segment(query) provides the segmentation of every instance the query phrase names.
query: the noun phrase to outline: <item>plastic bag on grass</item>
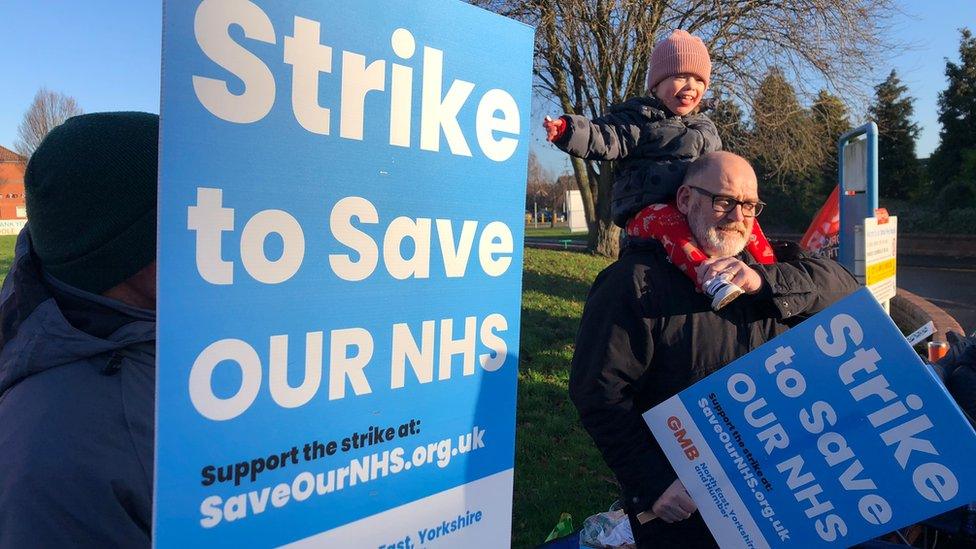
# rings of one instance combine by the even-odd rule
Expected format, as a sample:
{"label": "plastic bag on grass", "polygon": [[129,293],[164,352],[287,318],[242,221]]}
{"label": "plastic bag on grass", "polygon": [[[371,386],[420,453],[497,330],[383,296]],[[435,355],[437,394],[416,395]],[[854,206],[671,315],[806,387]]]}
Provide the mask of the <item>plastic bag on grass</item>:
{"label": "plastic bag on grass", "polygon": [[615,502],[609,511],[590,516],[584,521],[580,535],[580,549],[634,549],[636,545],[627,514],[620,507],[619,502]]}

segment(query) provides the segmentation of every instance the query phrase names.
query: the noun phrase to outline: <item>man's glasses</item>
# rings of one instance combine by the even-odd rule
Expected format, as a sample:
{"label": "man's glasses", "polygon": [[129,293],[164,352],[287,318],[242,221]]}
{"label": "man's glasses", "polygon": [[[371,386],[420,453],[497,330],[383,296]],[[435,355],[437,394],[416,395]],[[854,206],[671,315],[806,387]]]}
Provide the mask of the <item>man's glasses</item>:
{"label": "man's glasses", "polygon": [[711,198],[713,210],[720,213],[728,213],[735,209],[736,206],[741,206],[742,210],[743,217],[754,217],[760,215],[766,205],[763,201],[749,202],[740,201],[731,197],[712,193],[702,188],[691,185],[686,186],[697,191]]}

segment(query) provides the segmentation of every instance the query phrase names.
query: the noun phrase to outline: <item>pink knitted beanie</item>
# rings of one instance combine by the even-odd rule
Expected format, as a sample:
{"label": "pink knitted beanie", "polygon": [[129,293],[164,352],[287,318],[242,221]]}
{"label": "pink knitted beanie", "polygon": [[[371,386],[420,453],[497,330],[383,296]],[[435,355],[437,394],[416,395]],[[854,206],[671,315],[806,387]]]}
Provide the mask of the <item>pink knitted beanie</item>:
{"label": "pink knitted beanie", "polygon": [[692,74],[702,79],[707,87],[710,79],[711,64],[707,48],[702,40],[681,29],[676,29],[666,38],[656,45],[651,55],[650,68],[647,81],[649,91],[666,78],[679,74],[685,73]]}

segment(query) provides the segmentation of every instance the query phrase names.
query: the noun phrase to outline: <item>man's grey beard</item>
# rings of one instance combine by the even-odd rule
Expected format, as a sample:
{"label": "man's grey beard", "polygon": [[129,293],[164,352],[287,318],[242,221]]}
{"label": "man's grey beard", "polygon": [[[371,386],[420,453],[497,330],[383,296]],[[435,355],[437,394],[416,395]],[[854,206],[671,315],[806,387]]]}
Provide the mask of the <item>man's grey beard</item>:
{"label": "man's grey beard", "polygon": [[[689,225],[696,240],[706,254],[711,257],[732,257],[738,255],[745,247],[748,241],[748,237],[745,233],[745,224],[741,222],[731,222],[723,223],[718,226],[702,227],[706,224],[703,220],[702,207],[696,204],[691,207],[688,218]],[[725,227],[732,226],[742,231],[737,235],[718,231],[720,226]]]}

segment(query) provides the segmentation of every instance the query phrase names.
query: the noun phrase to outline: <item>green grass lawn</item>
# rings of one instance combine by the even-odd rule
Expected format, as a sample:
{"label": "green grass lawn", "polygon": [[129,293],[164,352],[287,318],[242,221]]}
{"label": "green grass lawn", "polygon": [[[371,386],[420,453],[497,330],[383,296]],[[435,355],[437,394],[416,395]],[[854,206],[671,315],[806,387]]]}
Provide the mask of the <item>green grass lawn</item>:
{"label": "green grass lawn", "polygon": [[17,236],[0,236],[0,281],[4,280],[12,264],[14,256],[14,248]]}
{"label": "green grass lawn", "polygon": [[588,515],[605,510],[617,496],[616,483],[591,440],[579,423],[577,412],[568,397],[569,368],[580,317],[589,286],[599,271],[609,264],[609,260],[579,253],[526,249],[523,290],[516,443],[515,487],[513,527],[513,547],[533,547],[541,543],[558,520],[561,512],[571,513],[577,529]]}
{"label": "green grass lawn", "polygon": [[[579,423],[576,411],[568,397],[568,379],[574,341],[584,300],[592,280],[610,262],[606,259],[579,253],[525,249],[518,398],[513,535],[513,547],[533,547],[542,543],[563,512],[571,513],[577,529],[587,516],[606,509],[616,497],[617,489],[613,476]],[[0,279],[5,278],[12,262],[15,236],[0,236]]]}

